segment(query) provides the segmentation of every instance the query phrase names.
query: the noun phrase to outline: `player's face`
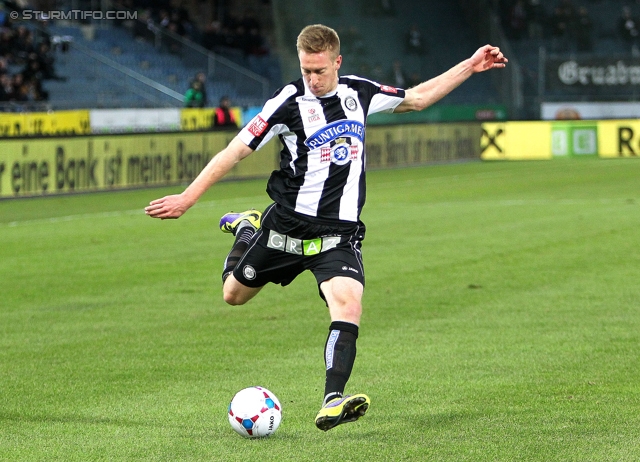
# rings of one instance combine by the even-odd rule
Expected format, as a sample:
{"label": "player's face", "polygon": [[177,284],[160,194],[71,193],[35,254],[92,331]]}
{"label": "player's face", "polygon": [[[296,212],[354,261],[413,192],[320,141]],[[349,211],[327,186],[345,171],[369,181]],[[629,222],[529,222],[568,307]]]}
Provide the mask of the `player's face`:
{"label": "player's face", "polygon": [[326,51],[318,53],[308,53],[300,50],[299,55],[300,65],[303,77],[313,95],[317,97],[321,97],[336,89],[338,82],[338,73],[342,60],[342,56],[338,55],[334,60],[330,53]]}

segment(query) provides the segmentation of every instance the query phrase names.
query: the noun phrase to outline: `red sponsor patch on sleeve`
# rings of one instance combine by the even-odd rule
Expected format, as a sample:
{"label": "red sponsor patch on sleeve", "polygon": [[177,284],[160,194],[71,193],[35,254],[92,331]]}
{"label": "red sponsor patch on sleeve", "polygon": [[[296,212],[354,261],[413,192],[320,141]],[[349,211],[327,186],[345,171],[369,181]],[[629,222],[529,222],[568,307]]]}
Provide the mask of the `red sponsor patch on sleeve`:
{"label": "red sponsor patch on sleeve", "polygon": [[390,93],[397,94],[398,92],[397,88],[385,85],[381,85],[380,87],[381,91],[388,93]]}
{"label": "red sponsor patch on sleeve", "polygon": [[268,123],[262,119],[258,114],[252,121],[248,127],[248,131],[252,134],[257,137],[261,135],[267,127]]}

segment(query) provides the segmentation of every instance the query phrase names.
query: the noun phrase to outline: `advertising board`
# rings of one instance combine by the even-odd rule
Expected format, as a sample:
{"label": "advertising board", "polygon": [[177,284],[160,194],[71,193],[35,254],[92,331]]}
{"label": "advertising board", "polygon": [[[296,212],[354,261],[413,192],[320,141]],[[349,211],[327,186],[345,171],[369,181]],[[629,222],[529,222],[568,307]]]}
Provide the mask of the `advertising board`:
{"label": "advertising board", "polygon": [[22,113],[0,113],[0,138],[11,137],[34,136],[57,136],[80,135],[90,133],[90,128],[89,111],[83,110],[75,110],[73,111],[61,111]]}
{"label": "advertising board", "polygon": [[[77,192],[85,192],[188,183],[194,179],[213,155],[223,149],[236,133],[224,132],[194,133],[178,133],[117,135],[104,135],[54,138],[16,139],[3,141],[0,157],[0,197],[19,197]],[[242,178],[266,176],[278,166],[276,143],[272,142],[233,168],[227,178]]]}

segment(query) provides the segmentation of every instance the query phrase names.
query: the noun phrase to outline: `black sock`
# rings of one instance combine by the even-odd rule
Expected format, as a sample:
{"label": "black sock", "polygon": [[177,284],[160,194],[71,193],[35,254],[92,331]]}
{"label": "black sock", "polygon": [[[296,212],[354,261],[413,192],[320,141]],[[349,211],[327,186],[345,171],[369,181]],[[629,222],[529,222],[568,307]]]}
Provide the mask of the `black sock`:
{"label": "black sock", "polygon": [[356,356],[356,340],[358,336],[358,326],[351,323],[339,321],[333,321],[330,326],[330,331],[325,346],[325,359],[326,371],[325,394],[325,403],[332,398],[342,396],[347,382],[350,376]]}
{"label": "black sock", "polygon": [[234,244],[224,263],[224,268],[222,276],[223,283],[232,272],[240,259],[247,249],[252,238],[256,232],[256,229],[250,225],[246,225],[236,230],[235,240]]}

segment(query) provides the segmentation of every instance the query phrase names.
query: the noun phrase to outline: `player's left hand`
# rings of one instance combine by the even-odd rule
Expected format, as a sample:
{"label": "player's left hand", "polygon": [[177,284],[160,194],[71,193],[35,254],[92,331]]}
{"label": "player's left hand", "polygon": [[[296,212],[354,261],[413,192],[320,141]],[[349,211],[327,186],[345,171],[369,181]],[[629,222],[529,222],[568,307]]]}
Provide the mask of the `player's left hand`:
{"label": "player's left hand", "polygon": [[186,200],[184,199],[182,194],[177,194],[163,197],[150,202],[150,205],[145,208],[145,213],[152,218],[169,219],[176,219],[183,215],[188,210],[192,204],[188,204]]}
{"label": "player's left hand", "polygon": [[490,45],[485,45],[477,50],[470,59],[471,64],[474,72],[482,72],[491,69],[500,68],[504,68],[508,60],[503,54],[498,47]]}

